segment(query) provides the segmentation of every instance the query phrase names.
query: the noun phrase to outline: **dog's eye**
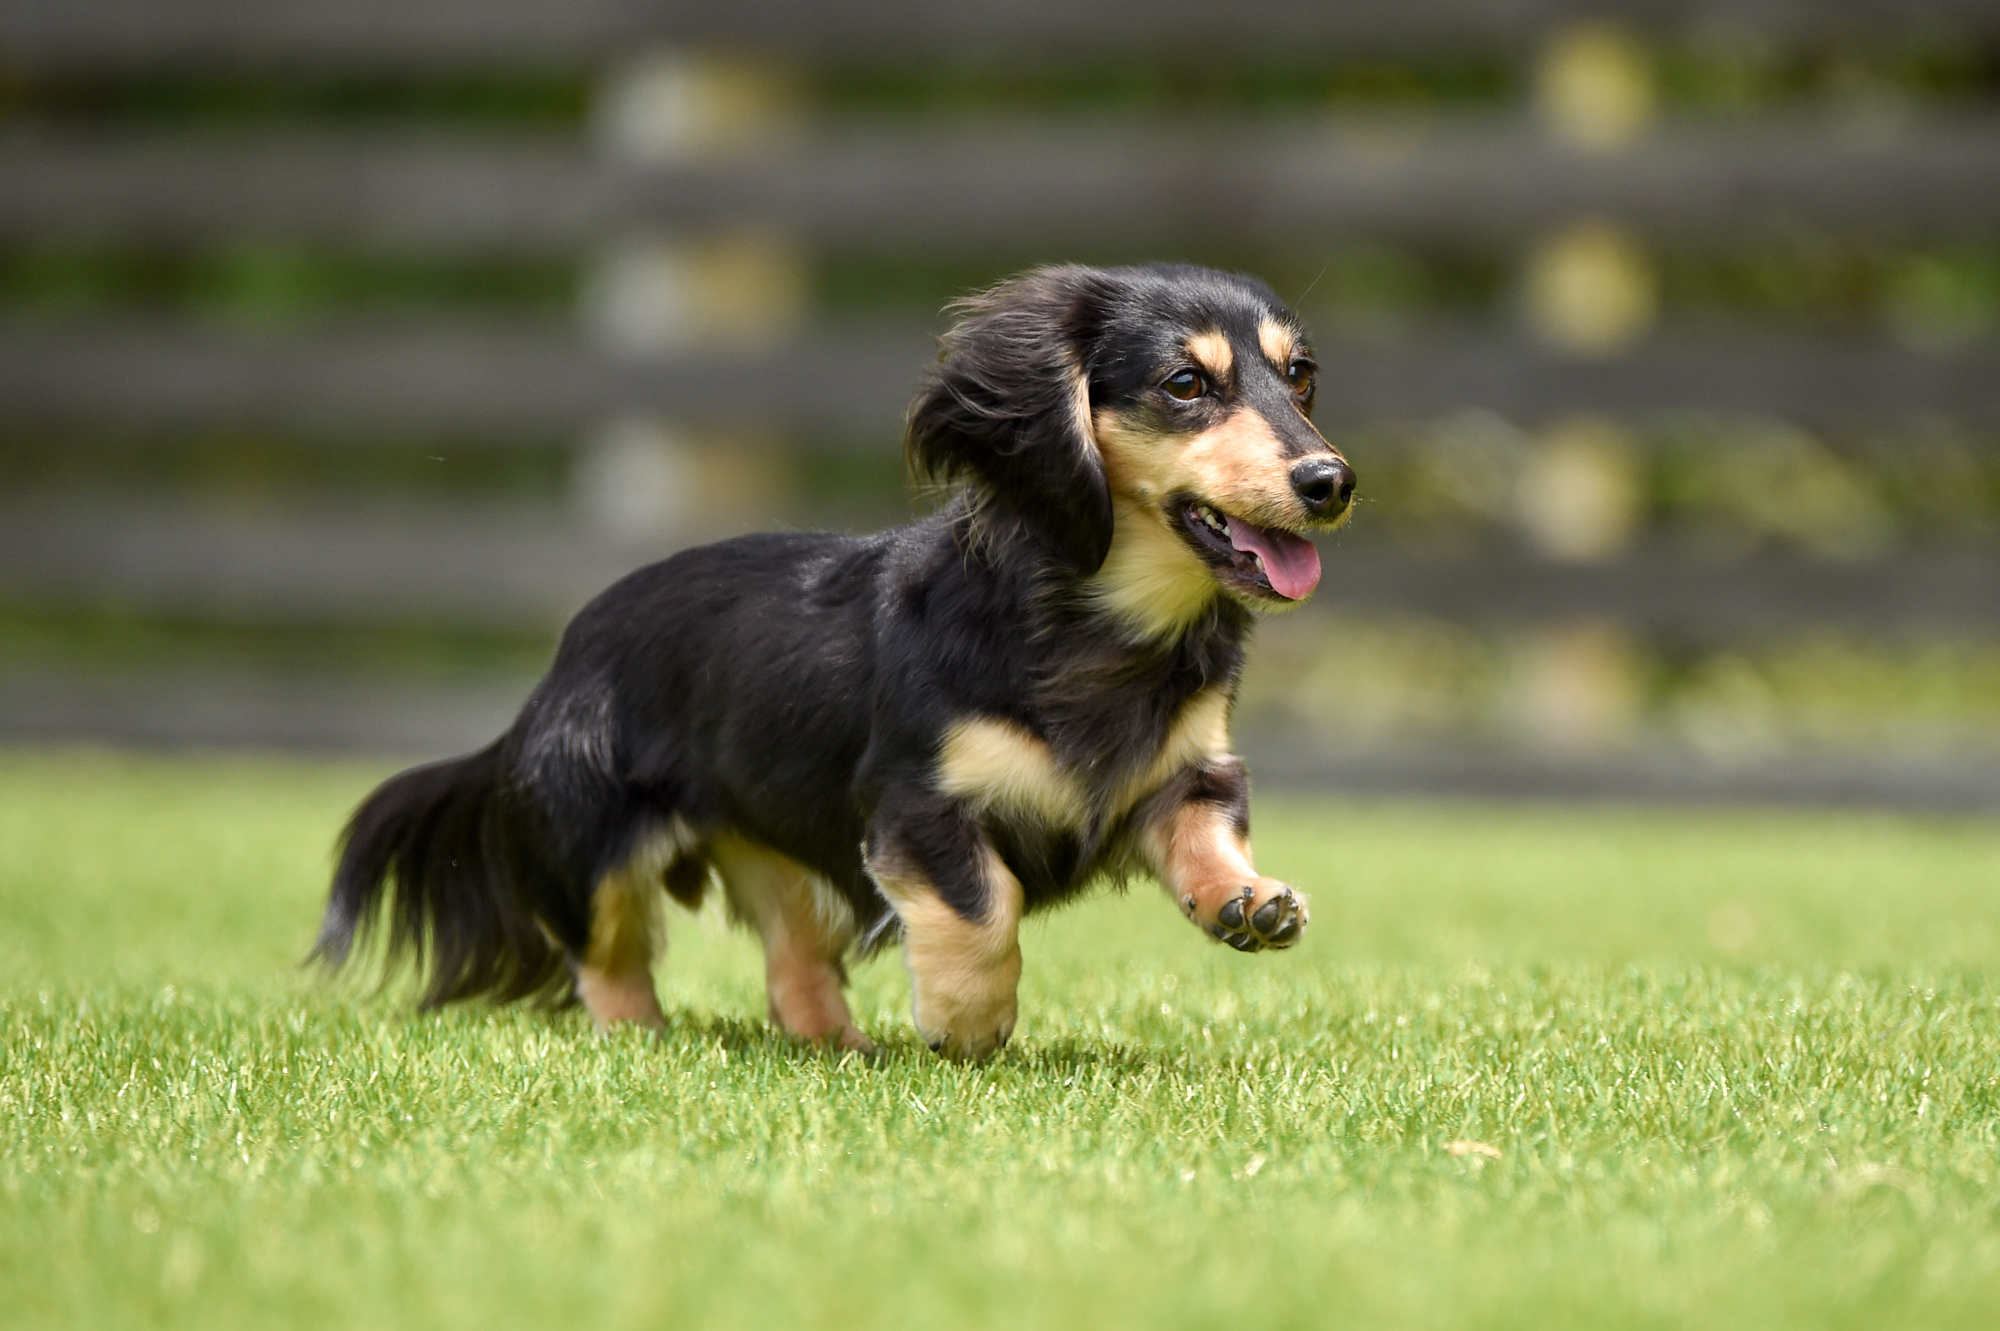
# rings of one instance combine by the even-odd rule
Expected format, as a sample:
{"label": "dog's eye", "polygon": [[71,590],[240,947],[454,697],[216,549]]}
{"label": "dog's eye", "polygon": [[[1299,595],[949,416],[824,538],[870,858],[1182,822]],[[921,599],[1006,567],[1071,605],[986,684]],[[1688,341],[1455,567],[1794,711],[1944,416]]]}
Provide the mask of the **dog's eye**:
{"label": "dog's eye", "polygon": [[1192,369],[1181,369],[1162,381],[1162,388],[1170,395],[1179,400],[1190,401],[1200,397],[1209,390],[1209,384],[1202,374]]}
{"label": "dog's eye", "polygon": [[1309,398],[1313,392],[1315,381],[1315,368],[1311,362],[1296,359],[1288,367],[1286,373],[1287,381],[1294,393],[1302,398]]}

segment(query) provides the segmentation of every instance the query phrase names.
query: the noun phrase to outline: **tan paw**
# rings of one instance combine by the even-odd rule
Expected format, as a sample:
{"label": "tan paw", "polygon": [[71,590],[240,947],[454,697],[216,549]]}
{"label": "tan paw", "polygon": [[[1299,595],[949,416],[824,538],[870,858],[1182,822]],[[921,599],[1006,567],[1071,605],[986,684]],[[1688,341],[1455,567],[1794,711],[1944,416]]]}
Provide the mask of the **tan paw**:
{"label": "tan paw", "polygon": [[1182,906],[1189,918],[1217,939],[1242,952],[1290,948],[1299,940],[1310,918],[1305,900],[1284,882],[1261,877],[1224,896],[1211,917],[1206,917],[1192,893],[1183,897]]}
{"label": "tan paw", "polygon": [[864,1055],[875,1055],[878,1051],[876,1045],[864,1032],[851,1025],[844,1028],[835,1036],[826,1042],[833,1050],[840,1052],[851,1052]]}
{"label": "tan paw", "polygon": [[936,1035],[925,1035],[926,1042],[933,1052],[953,1061],[978,1062],[991,1057],[1003,1047],[1011,1036],[1012,1023],[1002,1023],[997,1025],[976,1029],[965,1034],[949,1031]]}
{"label": "tan paw", "polygon": [[631,1023],[657,1032],[666,1029],[650,971],[636,970],[621,974],[610,974],[587,965],[577,968],[574,989],[600,1032],[607,1032],[620,1023]]}
{"label": "tan paw", "polygon": [[932,1050],[954,1060],[980,1060],[991,1056],[1006,1044],[1016,1024],[1020,955],[1017,948],[1000,965],[985,971],[914,977],[913,1018],[920,1035]]}

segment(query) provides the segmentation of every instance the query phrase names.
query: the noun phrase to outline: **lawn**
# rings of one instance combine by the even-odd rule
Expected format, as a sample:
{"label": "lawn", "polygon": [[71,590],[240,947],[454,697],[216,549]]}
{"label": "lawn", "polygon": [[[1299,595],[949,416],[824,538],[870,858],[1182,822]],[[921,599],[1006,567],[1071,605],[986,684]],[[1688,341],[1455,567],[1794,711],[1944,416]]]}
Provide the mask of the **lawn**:
{"label": "lawn", "polygon": [[1295,954],[1247,958],[1205,942],[1149,889],[1104,898],[1029,927],[1021,1031],[990,1066],[944,1065],[909,1033],[902,969],[887,958],[856,973],[857,1013],[887,1048],[880,1061],[832,1061],[767,1032],[753,947],[714,918],[678,916],[662,982],[670,1036],[595,1038],[577,1015],[467,1009],[434,1016],[301,972],[338,820],[381,769],[245,758],[0,752],[0,1322],[8,1326],[1089,1326],[1993,1326],[2000,1299],[2000,824],[1873,814],[1260,801],[1260,863],[1314,893],[1315,925]]}

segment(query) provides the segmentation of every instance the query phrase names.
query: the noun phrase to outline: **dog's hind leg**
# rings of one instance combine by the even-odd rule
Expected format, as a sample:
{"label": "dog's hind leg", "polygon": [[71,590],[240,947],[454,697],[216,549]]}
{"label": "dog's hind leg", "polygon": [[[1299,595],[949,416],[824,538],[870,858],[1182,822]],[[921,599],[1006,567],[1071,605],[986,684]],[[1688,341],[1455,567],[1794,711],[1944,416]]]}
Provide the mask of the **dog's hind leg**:
{"label": "dog's hind leg", "polygon": [[626,1020],[657,1031],[666,1025],[654,986],[652,966],[664,934],[661,913],[662,884],[658,866],[639,857],[602,877],[595,889],[588,949],[576,965],[576,993],[601,1031]]}
{"label": "dog's hind leg", "polygon": [[724,881],[732,912],[758,932],[766,956],[769,1015],[774,1024],[793,1036],[843,1049],[870,1050],[873,1043],[855,1025],[843,992],[846,977],[841,959],[856,933],[852,910],[844,897],[800,864],[764,846],[725,831],[712,838],[707,853]]}

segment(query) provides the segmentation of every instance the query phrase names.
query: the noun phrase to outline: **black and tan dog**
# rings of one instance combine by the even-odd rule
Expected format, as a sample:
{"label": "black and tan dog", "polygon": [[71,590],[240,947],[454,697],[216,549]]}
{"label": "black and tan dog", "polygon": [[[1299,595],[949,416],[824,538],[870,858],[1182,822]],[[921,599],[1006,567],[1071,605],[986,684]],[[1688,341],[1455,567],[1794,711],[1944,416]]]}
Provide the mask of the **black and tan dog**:
{"label": "black and tan dog", "polygon": [[906,445],[912,469],[950,494],[935,516],[873,537],[763,533],[690,550],[631,574],[591,602],[568,627],[550,671],[503,738],[469,758],[408,770],[374,791],[350,822],[316,953],[337,966],[381,916],[393,954],[413,951],[428,977],[424,1000],[577,996],[598,1022],[663,1023],[650,971],[661,944],[661,891],[694,906],[713,880],[764,944],[771,1020],[795,1036],[865,1049],[843,995],[845,960],[901,937],[913,985],[915,1025],[931,1048],[960,1058],[991,1055],[1015,1029],[1021,917],[1100,880],[1150,874],[1197,927],[1243,951],[1292,946],[1308,921],[1304,899],[1251,865],[1244,765],[1229,752],[1227,724],[1253,610],[1293,604],[1313,592],[1321,568],[1303,530],[1332,528],[1348,510],[1354,474],[1309,422],[1316,370],[1300,324],[1262,283],[1185,266],[1108,270],[1039,269],[968,301],[910,415]]}

